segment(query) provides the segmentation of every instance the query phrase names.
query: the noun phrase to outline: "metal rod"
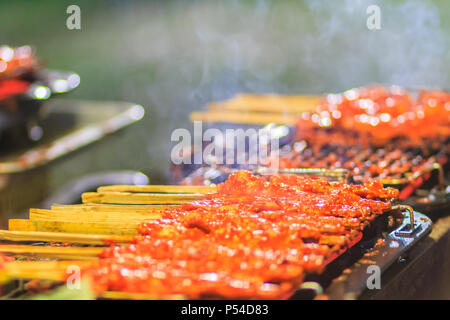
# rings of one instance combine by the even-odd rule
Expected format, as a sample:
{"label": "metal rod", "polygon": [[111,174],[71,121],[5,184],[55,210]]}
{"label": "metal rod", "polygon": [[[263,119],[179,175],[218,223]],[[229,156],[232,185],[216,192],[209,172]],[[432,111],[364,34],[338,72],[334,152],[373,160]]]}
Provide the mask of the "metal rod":
{"label": "metal rod", "polygon": [[392,207],[392,210],[398,210],[402,211],[403,214],[405,210],[406,211],[409,213],[410,221],[410,230],[413,231],[414,231],[415,225],[414,212],[413,208],[407,205],[396,205]]}
{"label": "metal rod", "polygon": [[275,169],[268,167],[260,167],[256,169],[256,173],[265,175],[269,174],[291,174],[312,175],[337,178],[344,181],[348,179],[349,175],[349,171],[346,169],[340,169],[342,168],[337,169],[315,168],[293,168],[279,169]]}

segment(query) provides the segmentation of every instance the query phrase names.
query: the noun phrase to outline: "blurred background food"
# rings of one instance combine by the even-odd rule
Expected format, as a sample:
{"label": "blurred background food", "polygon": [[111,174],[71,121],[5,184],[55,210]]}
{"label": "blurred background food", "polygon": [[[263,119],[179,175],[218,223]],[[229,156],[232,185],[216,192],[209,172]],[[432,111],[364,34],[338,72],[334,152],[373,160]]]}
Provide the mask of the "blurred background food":
{"label": "blurred background food", "polygon": [[[226,99],[240,92],[298,94],[302,93],[313,94],[342,91],[350,88],[373,83],[394,84],[413,87],[432,87],[449,88],[450,62],[450,1],[410,1],[342,0],[278,1],[78,1],[81,11],[81,30],[68,30],[66,26],[66,10],[72,1],[45,1],[36,2],[24,1],[2,1],[0,5],[0,38],[3,43],[13,46],[30,44],[38,48],[38,54],[49,69],[69,69],[77,72],[82,80],[79,89],[71,94],[71,98],[132,101],[145,106],[147,114],[143,120],[120,135],[115,144],[100,144],[77,159],[76,163],[68,161],[60,165],[58,172],[48,176],[48,184],[62,184],[66,175],[75,172],[80,175],[102,170],[129,169],[141,170],[149,175],[152,183],[166,182],[169,176],[171,143],[170,134],[176,128],[190,128],[189,115],[193,110],[200,109],[208,102]],[[382,15],[380,30],[370,30],[366,27],[367,7],[372,4],[380,5]]]}

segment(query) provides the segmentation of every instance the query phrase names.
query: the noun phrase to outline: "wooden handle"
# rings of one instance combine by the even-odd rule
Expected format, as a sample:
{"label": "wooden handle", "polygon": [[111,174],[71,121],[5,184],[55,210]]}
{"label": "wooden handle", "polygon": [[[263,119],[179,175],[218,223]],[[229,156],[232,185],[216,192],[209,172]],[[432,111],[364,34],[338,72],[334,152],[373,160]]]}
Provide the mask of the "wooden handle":
{"label": "wooden handle", "polygon": [[162,216],[160,212],[129,212],[125,213],[121,212],[101,212],[93,211],[95,212],[58,209],[54,210],[36,209],[30,209],[30,221],[35,221],[41,219],[61,221],[87,222],[94,223],[96,222],[101,223],[112,223],[116,222],[125,224],[128,222],[133,224],[157,219]]}
{"label": "wooden handle", "polygon": [[62,259],[68,259],[81,260],[90,259],[88,260],[97,259],[103,248],[84,247],[63,247],[41,246],[19,245],[0,245],[0,253],[7,255],[13,256],[28,257],[39,258]]}
{"label": "wooden handle", "polygon": [[80,234],[72,233],[50,232],[28,231],[18,231],[0,230],[0,240],[16,242],[40,241],[45,242],[64,242],[80,244],[99,245],[104,245],[112,243],[119,244],[126,244],[132,241],[136,238],[132,236],[121,236],[101,234]]}
{"label": "wooden handle", "polygon": [[84,193],[82,196],[83,203],[91,203],[114,204],[180,204],[201,199],[202,199],[203,195],[201,194],[163,194],[153,193],[155,194],[147,193],[132,193],[110,192],[102,192],[98,193],[92,192],[90,193]]}
{"label": "wooden handle", "polygon": [[208,186],[188,186],[166,185],[144,185],[140,186],[132,185],[113,185],[111,186],[105,186],[98,188],[97,192],[117,192],[140,193],[153,193],[190,194],[204,194],[217,192],[217,188]]}
{"label": "wooden handle", "polygon": [[63,211],[67,213],[82,212],[112,212],[117,212],[125,214],[134,213],[160,213],[172,209],[179,207],[179,205],[126,205],[108,204],[86,203],[88,204],[68,205],[52,205],[51,210]]}
{"label": "wooden handle", "polygon": [[40,280],[63,281],[68,272],[71,266],[75,266],[82,268],[90,266],[97,262],[94,260],[73,260],[69,261],[19,261],[4,263],[4,269],[8,277],[12,279],[35,279]]}
{"label": "wooden handle", "polygon": [[210,111],[206,112],[192,112],[190,116],[191,121],[200,121],[212,123],[233,123],[255,125],[266,125],[271,123],[291,125],[295,126],[298,120],[297,117],[290,114],[285,115],[278,113],[256,113],[234,112],[227,112]]}
{"label": "wooden handle", "polygon": [[8,229],[12,231],[36,231],[36,228],[29,219],[9,219],[8,224]]}
{"label": "wooden handle", "polygon": [[299,114],[306,111],[312,111],[316,108],[323,96],[317,95],[286,95],[266,94],[262,95],[246,94],[240,94],[229,100],[220,102],[209,103],[208,108],[211,111],[238,111],[261,112],[284,113],[288,113]]}

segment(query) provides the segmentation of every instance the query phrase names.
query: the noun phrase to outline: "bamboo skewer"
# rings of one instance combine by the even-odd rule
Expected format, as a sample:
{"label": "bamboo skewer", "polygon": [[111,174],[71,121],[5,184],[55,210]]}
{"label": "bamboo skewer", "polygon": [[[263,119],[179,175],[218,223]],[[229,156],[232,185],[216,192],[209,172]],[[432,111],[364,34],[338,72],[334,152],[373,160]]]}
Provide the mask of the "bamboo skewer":
{"label": "bamboo skewer", "polygon": [[9,219],[8,224],[8,229],[12,231],[36,231],[36,227],[35,226],[30,220],[26,219]]}
{"label": "bamboo skewer", "polygon": [[307,111],[312,111],[320,102],[323,96],[317,95],[285,95],[265,94],[261,95],[247,94],[242,94],[236,96],[229,100],[221,102],[210,103],[208,106],[208,110],[221,111],[244,111],[267,112],[286,112],[299,113]]}
{"label": "bamboo skewer", "polygon": [[30,227],[26,229],[22,228],[16,228],[16,226],[10,224],[9,231],[30,232],[43,232],[64,233],[87,234],[111,235],[128,236],[134,236],[138,235],[137,227],[139,226],[139,223],[124,225],[120,222],[101,223],[99,222],[87,222],[65,221],[57,221],[50,219],[39,219],[39,218],[32,221],[28,220]]}
{"label": "bamboo skewer", "polygon": [[72,233],[50,232],[28,231],[18,231],[0,230],[0,240],[18,242],[38,241],[45,242],[63,242],[94,245],[105,245],[110,243],[121,244],[127,244],[136,238],[132,236],[122,236],[99,234],[80,234]]}
{"label": "bamboo skewer", "polygon": [[188,186],[166,185],[113,185],[111,186],[105,186],[98,188],[97,192],[101,193],[104,192],[119,192],[142,193],[159,193],[182,194],[199,194],[213,193],[217,191],[217,187],[203,186]]}
{"label": "bamboo skewer", "polygon": [[140,222],[158,219],[162,216],[160,212],[129,212],[125,214],[121,212],[107,212],[71,211],[58,209],[54,210],[37,209],[30,209],[30,220],[32,221],[42,219],[53,219],[63,221],[72,221],[95,222],[119,222],[123,223],[130,222]]}
{"label": "bamboo skewer", "polygon": [[62,247],[40,246],[18,245],[0,245],[0,252],[6,255],[10,255],[24,257],[42,258],[59,259],[88,260],[97,259],[99,254],[102,252],[103,248],[85,247]]}
{"label": "bamboo skewer", "polygon": [[107,291],[102,293],[101,292],[98,296],[98,297],[106,299],[123,300],[184,300],[188,299],[188,297],[184,295],[169,295],[162,297],[160,296],[143,293],[122,292],[118,291]]}
{"label": "bamboo skewer", "polygon": [[[120,235],[138,235],[137,229],[141,222],[136,221],[132,222],[117,221],[76,221],[67,219],[63,220],[44,216],[34,215],[32,220],[23,220],[27,222],[28,228],[16,228],[18,226],[10,220],[9,231],[36,232],[34,231],[43,232],[56,232],[81,234]],[[22,223],[19,224],[20,227],[21,227]]]}
{"label": "bamboo skewer", "polygon": [[84,193],[82,196],[83,203],[91,203],[114,204],[180,204],[201,199],[204,196],[201,194],[165,194],[137,193],[132,193],[110,192],[104,192],[98,193],[93,192],[89,193]]}
{"label": "bamboo skewer", "polygon": [[[138,235],[137,229],[140,224],[146,221],[153,220],[161,217],[161,213],[176,206],[131,206],[111,205],[95,204],[93,205],[65,206],[53,206],[52,210],[36,209],[30,209],[30,219],[11,219],[9,222],[9,230],[27,232],[31,231],[59,233],[90,234],[111,235]],[[93,239],[93,243],[98,244],[99,239]],[[82,239],[76,238],[77,241]]]}
{"label": "bamboo skewer", "polygon": [[348,180],[350,174],[348,170],[339,168],[335,169],[319,168],[289,168],[272,170],[270,167],[260,167],[255,171],[259,174],[265,175],[265,174],[269,175],[274,174],[290,174],[305,175],[322,176],[320,177],[336,178],[343,181]]}
{"label": "bamboo skewer", "polygon": [[70,261],[19,261],[4,263],[4,269],[8,277],[12,279],[35,279],[40,280],[63,281],[65,276],[67,276],[71,266],[76,266],[80,268],[84,268],[92,265],[97,262],[94,260],[74,260]]}
{"label": "bamboo skewer", "polygon": [[36,231],[53,232],[78,233],[87,234],[97,234],[120,235],[138,235],[137,227],[139,226],[139,223],[129,223],[125,224],[121,222],[88,222],[66,221],[35,218],[32,222],[36,227]]}
{"label": "bamboo skewer", "polygon": [[294,126],[298,121],[297,117],[292,114],[286,114],[286,115],[278,113],[247,113],[230,111],[230,112],[209,111],[207,112],[192,112],[190,116],[191,121],[200,121],[214,123],[218,123],[222,122],[257,125],[265,125],[271,123],[282,124]]}
{"label": "bamboo skewer", "polygon": [[50,208],[53,210],[61,211],[73,214],[73,213],[84,212],[93,212],[91,213],[100,212],[119,212],[124,214],[135,213],[160,213],[172,209],[179,207],[179,205],[127,205],[109,204],[87,203],[88,204],[68,205],[54,205]]}

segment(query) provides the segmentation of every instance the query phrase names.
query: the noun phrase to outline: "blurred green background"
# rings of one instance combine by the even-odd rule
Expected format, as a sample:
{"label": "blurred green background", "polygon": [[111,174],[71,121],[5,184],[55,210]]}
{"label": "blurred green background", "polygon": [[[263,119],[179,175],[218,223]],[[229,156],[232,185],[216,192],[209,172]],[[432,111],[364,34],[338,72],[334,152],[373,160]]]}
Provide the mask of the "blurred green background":
{"label": "blurred green background", "polygon": [[[102,169],[136,169],[147,173],[154,183],[167,182],[171,146],[170,135],[175,128],[190,128],[189,112],[203,108],[208,101],[226,99],[239,92],[317,93],[334,92],[372,83],[398,84],[408,86],[433,86],[449,88],[450,60],[450,1],[378,1],[374,0],[248,1],[19,1],[2,1],[0,5],[0,38],[2,43],[12,45],[32,44],[49,68],[74,70],[81,75],[81,85],[69,98],[131,101],[144,105],[148,113],[144,120],[123,132],[117,143],[101,145],[92,149],[83,162],[66,166],[64,170],[83,174]],[[367,7],[375,3],[381,7],[381,30],[371,31],[366,27]],[[81,7],[81,30],[66,29],[67,7],[75,3]]]}

